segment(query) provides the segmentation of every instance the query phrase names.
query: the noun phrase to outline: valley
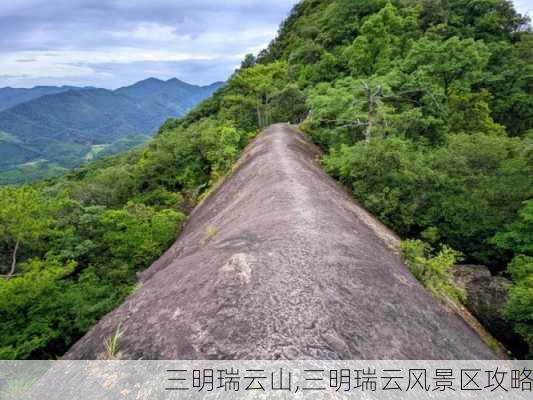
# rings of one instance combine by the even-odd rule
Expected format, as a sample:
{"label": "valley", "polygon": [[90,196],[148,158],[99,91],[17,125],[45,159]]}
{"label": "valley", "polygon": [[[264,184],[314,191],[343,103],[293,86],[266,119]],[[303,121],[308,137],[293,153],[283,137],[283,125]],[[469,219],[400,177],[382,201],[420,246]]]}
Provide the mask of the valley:
{"label": "valley", "polygon": [[196,86],[174,79],[166,81],[150,78],[130,86],[111,91],[103,89],[64,87],[38,87],[31,89],[0,89],[0,184],[13,184],[51,177],[99,156],[109,156],[130,149],[143,143],[156,132],[166,119],[180,117],[220,87],[221,83],[205,86]]}

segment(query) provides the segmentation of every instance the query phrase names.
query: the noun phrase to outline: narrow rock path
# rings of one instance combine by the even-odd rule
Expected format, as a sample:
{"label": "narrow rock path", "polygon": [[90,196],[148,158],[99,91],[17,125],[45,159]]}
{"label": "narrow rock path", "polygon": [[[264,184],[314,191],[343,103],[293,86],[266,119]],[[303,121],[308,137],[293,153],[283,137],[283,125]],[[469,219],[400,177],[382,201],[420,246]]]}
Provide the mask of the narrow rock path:
{"label": "narrow rock path", "polygon": [[186,227],[174,245],[141,276],[143,286],[121,306],[101,320],[65,357],[70,359],[99,358],[103,352],[103,338],[113,335],[120,322],[125,332],[120,340],[121,357],[127,359],[488,359],[496,357],[463,320],[437,303],[411,275],[391,245],[397,238],[351,199],[315,162],[320,151],[302,134],[288,125],[279,124],[270,127],[260,134],[245,151],[233,173],[194,210]]}

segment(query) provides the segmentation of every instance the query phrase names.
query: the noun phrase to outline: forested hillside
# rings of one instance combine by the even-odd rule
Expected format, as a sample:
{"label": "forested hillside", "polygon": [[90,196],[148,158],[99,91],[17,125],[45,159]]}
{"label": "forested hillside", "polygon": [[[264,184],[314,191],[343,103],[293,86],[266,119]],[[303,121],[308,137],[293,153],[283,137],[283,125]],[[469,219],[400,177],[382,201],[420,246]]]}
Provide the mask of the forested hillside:
{"label": "forested hillside", "polygon": [[167,118],[181,116],[215,91],[222,83],[205,86],[190,85],[177,79],[165,81],[151,78],[132,85],[114,90],[91,88],[38,88],[29,90],[19,89],[0,89],[0,107],[3,98],[10,94],[9,99],[19,102],[12,107],[0,112],[0,184],[26,182],[34,178],[48,177],[97,157],[104,148],[108,154],[125,147],[130,148],[147,140]]}
{"label": "forested hillside", "polygon": [[12,88],[10,87],[0,88],[0,111],[13,107],[17,105],[46,95],[59,93],[74,89],[82,89],[77,87],[67,86],[37,86],[32,88]]}
{"label": "forested hillside", "polygon": [[136,286],[136,273],[147,267],[172,243],[188,212],[231,167],[243,148],[259,128],[276,121],[297,122],[325,151],[324,168],[352,191],[355,198],[402,237],[421,241],[408,242],[407,254],[413,256],[418,277],[434,291],[450,293],[448,260],[457,260],[459,251],[467,262],[486,263],[496,273],[504,271],[514,280],[505,315],[533,349],[533,93],[533,36],[527,21],[506,0],[303,0],[281,26],[278,38],[257,57],[248,56],[226,85],[182,119],[167,121],[147,147],[87,165],[59,178],[30,186],[0,189],[0,263],[7,278],[0,282],[0,358],[58,357],[103,315],[118,305]]}

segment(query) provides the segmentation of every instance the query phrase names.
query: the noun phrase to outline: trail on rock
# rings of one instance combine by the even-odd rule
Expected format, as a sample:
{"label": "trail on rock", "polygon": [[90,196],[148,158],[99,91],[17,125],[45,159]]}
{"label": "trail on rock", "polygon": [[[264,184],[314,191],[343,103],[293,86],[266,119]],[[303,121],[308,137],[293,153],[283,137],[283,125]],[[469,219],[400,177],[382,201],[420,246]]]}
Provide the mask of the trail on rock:
{"label": "trail on rock", "polygon": [[67,359],[87,359],[102,358],[104,338],[113,336],[120,323],[124,333],[120,339],[120,357],[126,359],[477,359],[491,359],[496,357],[462,319],[440,305],[412,276],[395,251],[398,238],[363,209],[321,169],[315,160],[321,153],[303,134],[288,125],[278,124],[265,129],[248,147],[230,176],[223,182],[195,209],[179,239],[160,259],[141,275],[142,287],[128,298],[123,305],[105,317],[66,354]]}

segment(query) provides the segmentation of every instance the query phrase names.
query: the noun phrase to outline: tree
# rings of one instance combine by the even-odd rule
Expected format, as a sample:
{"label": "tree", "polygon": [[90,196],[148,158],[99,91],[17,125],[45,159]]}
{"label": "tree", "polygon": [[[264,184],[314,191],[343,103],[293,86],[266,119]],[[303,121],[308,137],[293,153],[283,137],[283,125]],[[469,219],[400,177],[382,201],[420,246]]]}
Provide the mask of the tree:
{"label": "tree", "polygon": [[512,2],[507,0],[447,0],[452,14],[455,18],[450,18],[450,29],[458,34],[468,34],[473,36],[477,39],[482,39],[488,41],[507,40],[512,39],[516,32],[527,27],[528,18],[519,15],[514,8]]}
{"label": "tree", "polygon": [[414,43],[403,64],[403,71],[412,75],[414,86],[427,88],[435,85],[442,90],[443,95],[447,97],[453,90],[459,92],[468,90],[482,79],[482,71],[488,62],[489,52],[486,45],[481,41],[475,41],[471,39],[461,39],[457,37],[453,37],[445,41],[432,40],[426,37]]}
{"label": "tree", "polygon": [[531,96],[531,85],[533,73],[533,35],[524,31],[520,36],[520,40],[513,44],[503,41],[490,44],[491,55],[484,80],[484,85],[492,95],[488,100],[494,120],[506,126],[508,132],[515,136],[524,136],[529,129],[533,129],[533,96]]}
{"label": "tree", "polygon": [[11,279],[16,273],[18,257],[22,247],[29,245],[40,240],[51,232],[53,225],[56,221],[54,213],[59,209],[60,201],[50,199],[44,196],[40,190],[29,186],[23,186],[19,188],[7,187],[0,189],[0,240],[8,242],[12,244],[11,256],[11,262],[5,278],[7,280]]}
{"label": "tree", "polygon": [[523,203],[523,205],[518,214],[518,218],[510,224],[505,227],[505,230],[496,234],[492,241],[495,245],[502,249],[512,251],[514,255],[521,255],[519,254],[533,256],[533,200],[528,200]]}
{"label": "tree", "polygon": [[215,183],[222,175],[228,171],[237,158],[241,147],[241,135],[235,127],[228,123],[222,124],[214,124],[208,127],[204,125],[199,134],[201,142],[200,149],[205,158],[210,171],[211,183]]}
{"label": "tree", "polygon": [[504,134],[504,127],[494,122],[491,116],[491,111],[489,106],[490,96],[489,91],[483,90],[481,92],[451,93],[448,99],[448,112],[447,119],[449,126],[450,132],[457,133],[464,133],[481,132],[491,134]]}
{"label": "tree", "polygon": [[103,214],[100,221],[104,229],[104,241],[109,247],[109,251],[113,258],[118,260],[129,261],[131,265],[131,272],[135,272],[139,267],[147,265],[160,255],[175,238],[180,226],[184,219],[184,214],[171,210],[156,211],[152,208],[139,204],[130,203],[125,207],[119,210],[109,210]]}
{"label": "tree", "polygon": [[529,346],[529,357],[533,357],[533,257],[521,255],[514,258],[508,267],[508,271],[513,279],[513,285],[510,289],[506,306],[505,313],[506,317],[515,324],[515,331],[523,337]]}
{"label": "tree", "polygon": [[401,37],[404,21],[401,17],[397,15],[397,9],[389,3],[376,14],[369,17],[362,26],[360,34],[351,45],[344,50],[344,56],[347,60],[353,76],[363,76],[368,77],[375,73],[384,72],[391,67],[391,62],[400,53],[402,46]]}
{"label": "tree", "polygon": [[357,81],[351,78],[346,78],[336,82],[332,85],[326,84],[321,84],[312,92],[309,100],[312,118],[318,122],[332,123],[338,128],[349,128],[361,131],[366,142],[370,142],[375,134],[379,133],[384,134],[390,129],[391,119],[394,109],[386,104],[385,100],[391,97],[390,89],[384,80],[365,80]]}
{"label": "tree", "polygon": [[504,230],[495,235],[491,242],[502,249],[510,252],[515,256],[507,268],[507,272],[511,276],[513,284],[509,291],[505,312],[506,317],[515,324],[515,331],[522,336],[529,346],[530,357],[533,356],[533,200],[527,200],[523,205],[518,214],[518,218],[514,221],[506,226]]}
{"label": "tree", "polygon": [[272,120],[278,122],[298,122],[304,119],[308,110],[306,104],[306,98],[303,92],[296,85],[292,84],[273,94],[271,102],[272,104]]}
{"label": "tree", "polygon": [[240,73],[233,77],[229,84],[231,95],[228,99],[232,102],[238,102],[242,99],[245,103],[251,100],[255,105],[255,109],[257,117],[257,124],[261,128],[267,125],[271,122],[271,111],[270,102],[274,93],[284,87],[287,82],[287,64],[283,62],[275,62],[267,65],[259,64],[254,67],[244,69]]}
{"label": "tree", "polygon": [[24,263],[25,274],[9,280],[0,280],[0,359],[17,359],[31,357],[33,351],[45,346],[62,334],[53,328],[47,321],[49,314],[34,312],[30,318],[31,309],[43,302],[48,303],[56,301],[55,294],[60,280],[75,270],[76,263],[72,261],[65,264],[53,257],[51,256],[44,259],[32,259]]}
{"label": "tree", "polygon": [[533,188],[528,183],[533,172],[527,153],[521,150],[528,145],[525,140],[503,136],[475,133],[448,135],[444,144],[438,147],[422,144],[394,135],[384,138],[374,138],[369,144],[363,142],[348,146],[339,146],[325,158],[326,170],[351,188],[354,195],[367,208],[404,237],[416,237],[429,228],[436,229],[441,242],[464,253],[470,261],[481,262],[493,267],[506,262],[509,258],[494,246],[489,245],[489,241],[507,222],[514,219],[521,203],[533,195]]}
{"label": "tree", "polygon": [[356,17],[358,13],[368,12],[367,6],[371,6],[371,11],[378,10],[385,4],[385,0],[374,0],[367,5],[361,1],[355,2],[352,0],[342,0],[330,2],[317,22],[320,30],[318,39],[326,46],[330,48],[337,46],[340,44],[350,43],[356,35],[359,27],[359,18]]}
{"label": "tree", "polygon": [[241,63],[241,67],[239,68],[243,69],[250,68],[256,65],[256,57],[252,54],[247,54],[244,59]]}

